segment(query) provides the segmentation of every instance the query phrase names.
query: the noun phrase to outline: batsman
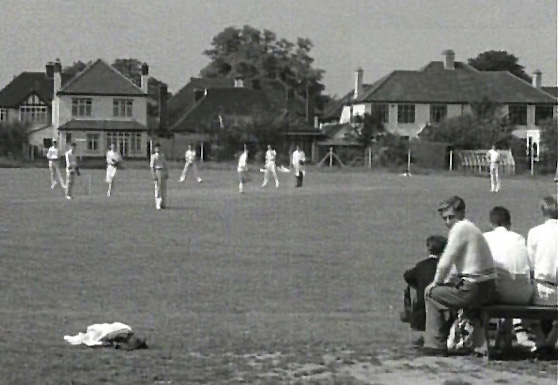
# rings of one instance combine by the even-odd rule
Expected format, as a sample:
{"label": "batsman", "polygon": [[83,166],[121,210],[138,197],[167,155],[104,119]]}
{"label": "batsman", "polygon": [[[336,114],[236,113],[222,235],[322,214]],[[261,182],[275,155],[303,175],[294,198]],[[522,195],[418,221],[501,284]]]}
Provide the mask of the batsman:
{"label": "batsman", "polygon": [[155,204],[157,210],[163,209],[167,207],[167,191],[168,169],[166,160],[164,155],[160,149],[160,144],[156,143],[154,147],[154,152],[151,157],[150,167],[155,189]]}

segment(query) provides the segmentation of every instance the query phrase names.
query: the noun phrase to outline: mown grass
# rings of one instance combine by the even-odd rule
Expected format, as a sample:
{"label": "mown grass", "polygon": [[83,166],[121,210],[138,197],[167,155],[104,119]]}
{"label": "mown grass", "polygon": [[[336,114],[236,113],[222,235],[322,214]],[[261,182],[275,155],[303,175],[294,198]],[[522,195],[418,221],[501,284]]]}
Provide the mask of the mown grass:
{"label": "mown grass", "polygon": [[[0,383],[17,384],[165,384],[297,383],[306,379],[314,383],[363,383],[336,370],[363,360],[378,368],[379,357],[413,360],[407,327],[398,321],[402,288],[401,273],[425,255],[424,239],[431,234],[447,232],[435,211],[438,202],[455,193],[466,199],[469,217],[486,230],[488,210],[496,204],[510,207],[514,228],[525,236],[529,228],[539,223],[538,198],[556,191],[550,179],[518,179],[505,181],[501,194],[490,194],[487,179],[434,176],[402,177],[394,174],[309,172],[303,189],[294,189],[290,174],[281,174],[281,188],[259,188],[259,173],[243,195],[237,193],[235,170],[205,170],[203,183],[178,183],[179,170],[173,170],[169,184],[170,209],[155,211],[148,171],[124,169],[118,176],[114,197],[106,198],[102,170],[83,170],[92,177],[92,195],[85,195],[78,185],[75,200],[66,202],[60,189],[49,190],[48,170],[41,169],[0,170],[0,351]],[[88,324],[115,321],[127,323],[149,342],[150,350],[129,352],[71,347],[62,340],[64,335],[83,331]],[[556,371],[555,363],[526,363],[517,370],[522,374],[549,379]],[[495,369],[513,370],[517,363],[505,363]],[[266,353],[276,353],[274,360],[253,358]],[[329,354],[339,359],[326,364],[323,358]],[[313,364],[328,368],[329,377]]]}

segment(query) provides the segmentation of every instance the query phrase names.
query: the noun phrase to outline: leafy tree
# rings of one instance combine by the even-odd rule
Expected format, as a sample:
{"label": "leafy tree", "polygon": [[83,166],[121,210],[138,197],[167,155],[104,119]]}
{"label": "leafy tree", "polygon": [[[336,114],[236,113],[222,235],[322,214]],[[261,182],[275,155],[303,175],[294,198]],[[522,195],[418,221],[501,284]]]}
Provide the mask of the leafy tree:
{"label": "leafy tree", "polygon": [[382,121],[382,115],[380,110],[374,106],[372,107],[371,113],[366,113],[362,116],[356,116],[352,125],[352,130],[345,134],[345,139],[355,141],[365,149],[365,158],[369,152],[372,152],[372,148],[375,142],[382,138],[386,133],[385,127]]}
{"label": "leafy tree", "polygon": [[419,136],[430,141],[452,143],[456,149],[468,150],[485,149],[490,148],[494,144],[498,146],[509,146],[514,126],[510,124],[506,116],[501,115],[502,106],[486,99],[470,102],[471,112],[456,117],[443,120],[439,123],[427,126]]}
{"label": "leafy tree", "polygon": [[0,123],[0,155],[5,156],[10,156],[14,158],[22,158],[24,146],[28,143],[27,131],[29,126],[26,122],[15,121],[13,122],[4,122]]}
{"label": "leafy tree", "polygon": [[279,39],[274,32],[267,30],[261,31],[246,24],[243,28],[231,27],[226,28],[214,37],[211,44],[212,48],[203,52],[211,61],[200,73],[202,77],[214,78],[219,77],[242,77],[245,81],[253,78],[268,79],[278,79],[300,96],[306,98],[316,98],[325,87],[320,83],[323,77],[324,71],[313,67],[314,60],[311,56],[312,43],[309,39],[299,38],[293,43],[283,38]]}
{"label": "leafy tree", "polygon": [[83,61],[79,60],[75,62],[72,65],[64,67],[62,71],[64,75],[65,75],[69,78],[72,78],[85,69],[88,65],[92,64],[91,60],[87,62],[81,62]]}
{"label": "leafy tree", "polygon": [[556,170],[558,158],[558,118],[554,118],[545,121],[539,126],[541,135],[541,162],[546,172],[553,172]]}
{"label": "leafy tree", "polygon": [[468,59],[468,64],[480,71],[507,71],[531,83],[531,78],[524,70],[524,66],[520,65],[516,56],[505,51],[496,51],[492,50],[481,53],[477,57]]}

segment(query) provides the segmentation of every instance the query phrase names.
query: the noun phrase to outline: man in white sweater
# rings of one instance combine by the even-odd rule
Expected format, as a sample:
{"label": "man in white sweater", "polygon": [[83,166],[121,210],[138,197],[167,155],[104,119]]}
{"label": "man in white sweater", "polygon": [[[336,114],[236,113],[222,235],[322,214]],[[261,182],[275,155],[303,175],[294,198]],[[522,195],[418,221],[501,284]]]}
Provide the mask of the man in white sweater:
{"label": "man in white sweater", "polygon": [[[473,323],[474,329],[472,339],[475,348],[486,348],[483,329],[479,319],[473,314],[469,314],[468,309],[494,302],[496,298],[496,276],[493,259],[488,245],[481,231],[471,222],[465,218],[465,202],[459,196],[453,196],[442,203],[438,210],[442,218],[450,229],[446,248],[439,261],[433,283],[425,291],[426,323],[425,343],[421,353],[431,356],[447,356],[447,341],[450,325],[448,321],[450,312],[463,309],[467,316]],[[451,272],[457,274],[457,280],[446,282]]]}
{"label": "man in white sweater", "polygon": [[65,184],[60,170],[60,162],[59,151],[56,140],[53,140],[52,145],[48,150],[46,157],[47,157],[49,166],[51,183],[51,190],[55,187],[57,183],[56,179],[57,177],[62,188],[65,188]]}

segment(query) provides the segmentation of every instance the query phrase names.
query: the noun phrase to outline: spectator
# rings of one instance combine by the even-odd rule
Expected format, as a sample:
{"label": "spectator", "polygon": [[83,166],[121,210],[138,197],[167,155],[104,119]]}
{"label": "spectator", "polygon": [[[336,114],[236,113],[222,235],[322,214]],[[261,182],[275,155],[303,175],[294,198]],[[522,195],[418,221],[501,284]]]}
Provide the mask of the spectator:
{"label": "spectator", "polygon": [[[529,231],[527,239],[527,247],[532,271],[531,271],[535,284],[535,290],[533,301],[534,305],[551,306],[558,306],[557,285],[558,255],[558,204],[555,198],[548,196],[543,199],[540,206],[543,217],[546,222],[533,228]],[[553,350],[555,345],[558,340],[558,321],[555,320],[549,334],[545,335],[538,324],[535,329],[536,341],[535,353],[539,353],[544,354],[549,351]]]}
{"label": "spectator", "polygon": [[[411,316],[409,321],[411,329],[422,332],[425,331],[426,317],[426,313],[424,299],[424,293],[427,286],[433,281],[436,271],[436,267],[439,259],[443,252],[447,242],[446,238],[438,235],[430,236],[426,239],[426,245],[429,255],[427,258],[420,261],[411,269],[404,272],[404,279],[410,287],[416,290],[416,296],[417,300],[413,304]],[[422,336],[416,341],[415,345],[422,345],[424,341]]]}
{"label": "spectator", "polygon": [[[469,309],[473,307],[480,306],[494,302],[496,298],[496,291],[494,262],[488,245],[481,231],[471,222],[465,218],[465,203],[463,199],[457,196],[453,196],[442,203],[438,210],[449,229],[448,242],[446,248],[439,261],[433,283],[427,287],[425,292],[426,324],[425,342],[422,354],[429,356],[447,356],[447,342],[450,325],[449,314],[462,308],[467,317],[471,319],[474,327],[472,338],[474,347],[477,353],[485,353],[487,348],[483,327],[478,316],[472,313]],[[458,280],[445,283],[454,265]]]}

